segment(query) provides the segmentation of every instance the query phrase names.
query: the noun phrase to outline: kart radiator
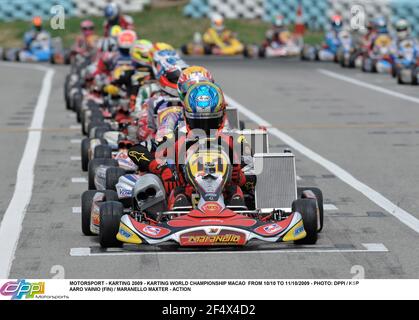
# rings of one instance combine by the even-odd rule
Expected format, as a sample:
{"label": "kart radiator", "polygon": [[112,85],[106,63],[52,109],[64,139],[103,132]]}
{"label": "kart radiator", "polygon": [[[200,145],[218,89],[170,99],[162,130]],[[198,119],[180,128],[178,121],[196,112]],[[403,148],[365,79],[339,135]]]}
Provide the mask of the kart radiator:
{"label": "kart radiator", "polygon": [[291,153],[279,153],[265,154],[259,153],[254,155],[255,167],[255,172],[257,176],[256,193],[256,208],[260,209],[265,208],[279,208],[283,209],[290,208],[292,203],[297,197],[296,171],[295,168],[295,156]]}

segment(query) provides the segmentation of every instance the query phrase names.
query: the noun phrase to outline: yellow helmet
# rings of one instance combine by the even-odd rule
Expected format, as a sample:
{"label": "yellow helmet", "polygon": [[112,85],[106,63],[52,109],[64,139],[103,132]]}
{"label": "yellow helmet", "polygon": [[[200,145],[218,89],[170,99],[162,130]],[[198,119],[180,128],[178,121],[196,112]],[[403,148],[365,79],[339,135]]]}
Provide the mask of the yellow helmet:
{"label": "yellow helmet", "polygon": [[119,35],[123,30],[120,25],[116,25],[112,27],[110,31],[110,36],[114,38],[117,38]]}
{"label": "yellow helmet", "polygon": [[169,50],[171,51],[174,50],[173,46],[170,45],[170,44],[162,42],[158,42],[154,44],[153,49],[153,53],[158,51]]}
{"label": "yellow helmet", "polygon": [[150,53],[153,48],[153,43],[148,40],[143,39],[141,40],[137,40],[131,48],[130,51],[130,55],[133,61],[139,64],[144,65],[151,65],[152,61],[152,58]]}

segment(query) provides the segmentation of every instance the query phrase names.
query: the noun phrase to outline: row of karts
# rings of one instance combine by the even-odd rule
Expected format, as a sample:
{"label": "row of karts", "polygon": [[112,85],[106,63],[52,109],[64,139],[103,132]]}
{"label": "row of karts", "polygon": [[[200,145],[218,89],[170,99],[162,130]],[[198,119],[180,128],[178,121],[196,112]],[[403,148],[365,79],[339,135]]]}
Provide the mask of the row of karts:
{"label": "row of karts", "polygon": [[368,26],[367,32],[364,36],[358,33],[353,34],[346,30],[342,30],[342,25],[340,17],[335,17],[333,28],[327,35],[323,44],[316,46],[304,46],[301,55],[301,60],[318,61],[333,61],[340,64],[343,68],[358,68],[365,72],[391,74],[392,77],[396,78],[399,84],[410,84],[417,85],[419,78],[419,65],[418,44],[416,39],[410,35],[410,28],[406,20],[397,21],[395,34],[389,32],[385,19],[381,18],[372,21]]}
{"label": "row of karts", "polygon": [[96,47],[76,54],[72,60],[71,70],[65,80],[64,93],[67,110],[75,111],[84,138],[81,143],[81,169],[88,174],[88,189],[81,196],[81,230],[85,236],[97,235],[102,248],[119,247],[125,244],[158,244],[172,241],[186,247],[221,246],[242,246],[253,240],[272,242],[293,242],[297,244],[315,244],[323,225],[323,198],[320,189],[297,187],[294,156],[288,149],[281,153],[270,154],[266,130],[246,130],[235,109],[226,105],[222,91],[209,71],[200,66],[188,66],[169,44],[138,40],[134,31],[124,30],[115,35],[100,39]]}
{"label": "row of karts", "polygon": [[301,34],[291,33],[285,25],[282,16],[278,16],[273,19],[273,25],[266,33],[266,37],[262,44],[244,44],[239,40],[234,32],[225,28],[223,17],[217,14],[211,15],[211,27],[202,35],[199,33],[195,33],[193,41],[181,47],[182,53],[186,55],[208,55],[231,56],[241,55],[248,58],[253,58],[288,57],[299,56],[303,46],[303,40]]}

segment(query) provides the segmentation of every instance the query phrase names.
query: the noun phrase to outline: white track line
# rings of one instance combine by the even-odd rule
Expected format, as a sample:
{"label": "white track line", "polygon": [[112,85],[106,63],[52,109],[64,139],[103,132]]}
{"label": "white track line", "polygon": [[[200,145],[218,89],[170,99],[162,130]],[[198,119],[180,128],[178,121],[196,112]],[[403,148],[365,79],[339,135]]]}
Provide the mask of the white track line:
{"label": "white track line", "polygon": [[72,144],[80,144],[82,140],[80,139],[71,139],[70,142]]}
{"label": "white track line", "polygon": [[80,161],[81,160],[81,156],[71,156],[70,159],[72,161]]}
{"label": "white track line", "polygon": [[81,214],[81,207],[72,207],[72,213],[75,214]]}
{"label": "white track line", "polygon": [[71,179],[72,183],[86,183],[89,181],[86,178],[82,177],[76,177]]}
{"label": "white track line", "polygon": [[326,211],[335,211],[340,210],[333,204],[323,204],[323,209]]}
{"label": "white track line", "polygon": [[[0,229],[0,279],[8,277],[12,263],[14,258],[15,252],[22,228],[22,224],[26,213],[26,209],[29,204],[31,199],[34,180],[34,168],[36,161],[42,136],[42,131],[29,130],[25,148],[18,168],[15,188],[12,198],[1,222]],[[55,71],[51,68],[36,66],[27,66],[25,67],[45,72],[40,93],[35,107],[30,129],[37,128],[42,128],[50,94],[52,85],[52,81]],[[15,67],[14,65],[4,64],[11,67]],[[21,68],[24,66],[15,66]]]}
{"label": "white track line", "polygon": [[348,185],[360,192],[373,202],[395,217],[404,224],[419,234],[419,220],[411,214],[398,206],[373,189],[357,179],[348,172],[334,163],[316,153],[285,133],[275,128],[268,122],[230,97],[226,96],[227,101],[230,106],[235,107],[249,119],[262,126],[266,127],[269,133],[273,135],[291,147],[326,169]]}
{"label": "white track line", "polygon": [[91,252],[91,248],[87,247],[81,248],[70,248],[70,256],[76,257],[113,256],[118,256],[159,255],[215,255],[226,254],[230,255],[235,254],[281,254],[304,253],[337,253],[341,254],[346,253],[379,253],[388,252],[388,249],[381,243],[374,243],[372,244],[362,244],[366,249],[327,249],[320,247],[312,246],[312,248],[296,249],[286,249],[264,250],[227,251],[168,251],[164,252],[154,251],[127,251],[122,249],[118,249],[107,252]]}
{"label": "white track line", "polygon": [[318,69],[318,73],[319,72],[327,76],[359,86],[368,89],[389,95],[394,97],[418,104],[419,104],[419,98],[414,97],[381,87],[356,79],[339,74],[328,70],[322,69]]}

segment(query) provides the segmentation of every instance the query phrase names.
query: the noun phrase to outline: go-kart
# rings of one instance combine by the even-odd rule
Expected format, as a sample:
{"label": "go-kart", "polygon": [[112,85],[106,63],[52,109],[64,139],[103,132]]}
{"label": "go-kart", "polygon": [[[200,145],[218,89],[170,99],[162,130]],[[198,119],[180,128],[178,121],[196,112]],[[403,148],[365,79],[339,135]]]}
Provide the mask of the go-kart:
{"label": "go-kart", "polygon": [[325,42],[321,45],[318,46],[304,45],[301,51],[301,60],[305,60],[312,61],[316,60],[321,61],[331,61],[338,62],[337,54],[342,44],[342,39],[344,42],[347,37],[347,31],[341,31],[336,35],[331,33],[327,35]]}
{"label": "go-kart", "polygon": [[368,51],[364,56],[362,62],[362,72],[383,73],[391,73],[393,68],[394,58],[392,48],[392,40],[389,35],[384,34],[380,35],[375,39],[373,48]]}
{"label": "go-kart", "polygon": [[357,48],[352,37],[350,33],[345,31],[340,34],[340,41],[341,43],[338,49],[336,54],[337,56],[337,60],[340,65],[345,68],[354,68],[361,65],[362,61],[362,51]]}
{"label": "go-kart", "polygon": [[214,43],[210,44],[206,43],[202,40],[202,36],[197,32],[194,37],[194,41],[181,47],[182,53],[186,55],[194,55],[198,56],[205,55],[231,56],[239,55],[243,54],[244,46],[233,34],[229,33],[229,36],[224,39],[219,39]]}
{"label": "go-kart", "polygon": [[261,46],[251,45],[247,45],[243,53],[245,57],[253,58],[254,57],[266,58],[285,57],[289,57],[298,56],[301,54],[302,46],[302,41],[301,37],[292,36],[289,32],[282,32],[282,42],[278,41],[266,42]]}
{"label": "go-kart", "polygon": [[164,242],[173,241],[184,247],[221,246],[242,246],[255,239],[268,242],[288,242],[293,241],[298,244],[316,244],[318,233],[323,228],[323,208],[321,191],[316,188],[297,188],[295,173],[295,159],[291,153],[273,154],[255,154],[255,173],[258,179],[254,201],[254,210],[241,205],[231,205],[224,199],[223,191],[231,176],[231,167],[228,155],[219,147],[204,150],[199,150],[188,157],[185,166],[185,175],[196,191],[195,199],[190,206],[173,207],[169,212],[165,192],[160,178],[152,174],[145,174],[139,177],[133,189],[132,206],[126,209],[122,203],[115,201],[105,201],[99,207],[99,240],[102,247],[120,247],[123,243],[156,245]]}
{"label": "go-kart", "polygon": [[414,41],[409,39],[402,41],[399,45],[398,55],[394,63],[392,73],[393,77],[397,78],[399,84],[411,84],[415,85],[418,84],[419,74],[419,68],[418,70],[419,62],[418,49]]}
{"label": "go-kart", "polygon": [[59,38],[52,38],[48,32],[40,32],[36,37],[30,44],[28,48],[24,49],[19,48],[3,49],[3,60],[9,61],[32,62],[49,62],[59,64],[69,64],[69,52],[63,49],[62,40]]}

